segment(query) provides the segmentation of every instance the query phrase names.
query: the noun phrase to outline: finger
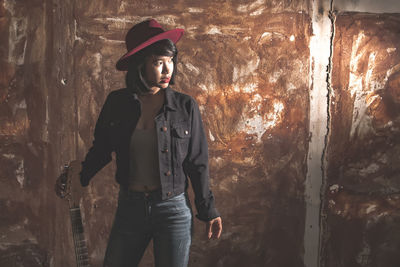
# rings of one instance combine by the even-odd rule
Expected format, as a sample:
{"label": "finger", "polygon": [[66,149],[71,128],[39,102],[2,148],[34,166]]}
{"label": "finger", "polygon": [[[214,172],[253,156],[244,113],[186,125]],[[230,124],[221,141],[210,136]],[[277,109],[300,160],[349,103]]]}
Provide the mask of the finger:
{"label": "finger", "polygon": [[215,239],[219,239],[221,235],[222,231],[222,220],[219,218],[215,219],[215,220],[213,224],[213,236]]}
{"label": "finger", "polygon": [[218,222],[218,228],[217,239],[219,239],[221,235],[222,231],[222,223],[220,219]]}
{"label": "finger", "polygon": [[209,222],[207,222],[206,227],[206,233],[209,240],[212,236],[212,224]]}

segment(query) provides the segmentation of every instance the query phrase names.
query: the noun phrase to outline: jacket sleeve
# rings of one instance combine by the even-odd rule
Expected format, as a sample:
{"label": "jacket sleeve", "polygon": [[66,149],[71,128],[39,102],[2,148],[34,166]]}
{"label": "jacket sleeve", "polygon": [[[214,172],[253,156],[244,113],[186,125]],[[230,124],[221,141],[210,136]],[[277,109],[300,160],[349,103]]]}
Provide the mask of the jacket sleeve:
{"label": "jacket sleeve", "polygon": [[199,109],[197,104],[192,98],[191,123],[191,137],[189,145],[188,154],[184,165],[185,171],[188,175],[191,181],[194,193],[195,193],[195,204],[198,214],[195,216],[202,221],[209,221],[221,215],[219,213],[215,207],[213,194],[209,187],[209,175],[208,152],[208,148],[207,139],[204,130]]}
{"label": "jacket sleeve", "polygon": [[110,143],[108,125],[111,108],[111,96],[109,95],[106,100],[99,115],[95,128],[94,134],[94,138],[92,146],[89,150],[82,164],[82,169],[80,173],[80,181],[83,186],[87,186],[91,178],[100,170],[112,160],[111,154],[112,150],[112,147]]}

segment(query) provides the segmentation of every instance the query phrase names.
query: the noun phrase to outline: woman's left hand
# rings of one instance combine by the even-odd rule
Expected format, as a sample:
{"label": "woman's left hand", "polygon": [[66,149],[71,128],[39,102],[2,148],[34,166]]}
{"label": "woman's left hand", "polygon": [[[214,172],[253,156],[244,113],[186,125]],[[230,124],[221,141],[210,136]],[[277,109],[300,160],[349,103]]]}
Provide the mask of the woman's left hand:
{"label": "woman's left hand", "polygon": [[220,237],[222,230],[222,221],[221,217],[217,217],[206,223],[206,233],[208,237],[208,239],[214,238],[216,239],[220,238]]}

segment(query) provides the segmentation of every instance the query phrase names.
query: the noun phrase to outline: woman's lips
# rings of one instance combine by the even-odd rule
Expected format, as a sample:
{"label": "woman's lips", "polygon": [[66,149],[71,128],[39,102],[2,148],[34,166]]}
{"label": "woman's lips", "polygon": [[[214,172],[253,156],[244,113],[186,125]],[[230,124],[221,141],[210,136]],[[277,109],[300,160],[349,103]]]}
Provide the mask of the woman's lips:
{"label": "woman's lips", "polygon": [[160,80],[162,81],[160,82],[165,83],[169,83],[170,82],[170,78],[165,78]]}

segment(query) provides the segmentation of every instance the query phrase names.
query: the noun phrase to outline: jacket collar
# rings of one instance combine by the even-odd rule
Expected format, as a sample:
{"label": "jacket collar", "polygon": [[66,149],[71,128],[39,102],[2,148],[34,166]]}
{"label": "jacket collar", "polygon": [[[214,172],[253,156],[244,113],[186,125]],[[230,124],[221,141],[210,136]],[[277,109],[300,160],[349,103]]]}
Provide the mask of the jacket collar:
{"label": "jacket collar", "polygon": [[165,90],[165,107],[172,110],[176,110],[176,98],[174,97],[174,93],[172,89],[168,86]]}
{"label": "jacket collar", "polygon": [[[168,86],[165,90],[165,101],[164,106],[167,110],[168,109],[175,111],[177,108],[176,102],[176,98],[174,97],[174,93],[172,89]],[[133,96],[136,101],[140,102],[139,98],[137,93],[133,93],[131,92]],[[127,90],[129,90],[128,88]]]}

